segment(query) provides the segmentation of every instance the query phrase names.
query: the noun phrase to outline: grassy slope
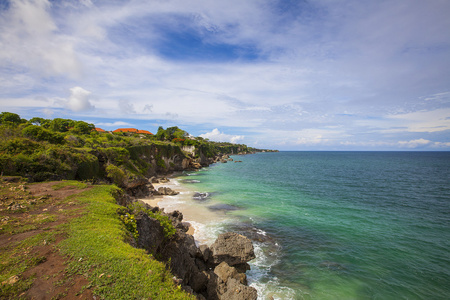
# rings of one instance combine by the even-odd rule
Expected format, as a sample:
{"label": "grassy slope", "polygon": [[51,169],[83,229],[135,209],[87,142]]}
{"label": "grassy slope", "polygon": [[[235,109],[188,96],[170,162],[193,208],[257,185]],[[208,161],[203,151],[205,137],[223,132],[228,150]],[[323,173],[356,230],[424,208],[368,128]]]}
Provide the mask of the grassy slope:
{"label": "grassy slope", "polygon": [[118,219],[117,210],[120,206],[116,204],[111,194],[116,188],[112,186],[97,186],[92,190],[79,195],[77,200],[88,204],[87,211],[82,217],[74,219],[68,226],[69,237],[60,244],[62,251],[72,257],[72,261],[69,267],[70,272],[83,273],[88,272],[91,283],[95,288],[95,293],[107,299],[140,299],[144,298],[161,299],[194,299],[183,292],[173,284],[172,275],[166,271],[164,264],[153,259],[141,249],[137,249],[124,242],[127,237],[127,232],[122,222]]}
{"label": "grassy slope", "polygon": [[[83,192],[57,202],[48,202],[25,204],[33,197],[25,192],[17,199],[24,199],[24,213],[2,210],[3,219],[9,218],[8,223],[2,221],[2,247],[0,247],[0,289],[0,299],[13,299],[26,298],[28,289],[36,282],[35,269],[46,262],[47,258],[37,251],[45,245],[64,255],[67,266],[58,285],[63,285],[81,276],[87,278],[87,282],[76,294],[82,294],[84,289],[88,289],[101,298],[108,299],[196,299],[183,291],[172,282],[172,275],[165,268],[164,264],[155,260],[141,249],[132,248],[126,241],[130,234],[120,220],[116,210],[120,207],[111,194],[117,192],[117,187],[109,185],[97,185],[87,189],[85,184],[73,181],[67,181],[53,186],[53,190],[66,188],[82,189]],[[51,207],[57,205],[66,205],[63,211],[54,210],[52,215],[45,216],[41,212],[44,207]],[[54,220],[62,219],[62,214],[72,214],[77,216],[57,226],[51,226]],[[66,209],[67,205],[77,208],[72,211]],[[2,187],[2,191],[10,191],[11,187]],[[57,242],[55,238],[65,236],[61,242]],[[64,298],[65,293],[61,293],[57,298]],[[49,275],[40,277],[54,277],[49,270]],[[27,238],[21,238],[21,234],[26,234]],[[30,221],[31,227],[25,224]],[[6,199],[5,194],[1,199]],[[22,215],[22,219],[17,219]]]}

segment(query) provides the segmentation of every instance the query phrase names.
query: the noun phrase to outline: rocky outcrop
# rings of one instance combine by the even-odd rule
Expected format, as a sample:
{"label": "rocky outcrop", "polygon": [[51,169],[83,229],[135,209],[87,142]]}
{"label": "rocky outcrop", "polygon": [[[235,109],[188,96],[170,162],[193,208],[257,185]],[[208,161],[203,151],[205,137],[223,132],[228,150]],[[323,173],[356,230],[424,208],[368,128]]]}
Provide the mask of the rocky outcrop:
{"label": "rocky outcrop", "polygon": [[168,187],[159,187],[157,191],[157,192],[153,193],[156,195],[168,195],[170,196],[177,195],[180,193],[178,192],[177,192]]}
{"label": "rocky outcrop", "polygon": [[244,236],[233,232],[229,232],[220,235],[215,242],[211,245],[212,257],[213,263],[218,264],[225,261],[230,266],[244,264],[251,260],[255,258],[254,250],[252,242]]}
{"label": "rocky outcrop", "polygon": [[[221,234],[209,249],[207,245],[196,246],[193,236],[186,234],[188,227],[183,221],[183,215],[178,210],[165,215],[169,217],[177,232],[170,238],[164,238],[162,227],[159,222],[143,213],[137,214],[136,218],[139,237],[137,241],[138,246],[145,249],[168,263],[173,274],[177,277],[176,282],[186,290],[198,296],[199,299],[224,299],[245,300],[257,298],[257,293],[254,288],[247,286],[247,278],[245,273],[249,268],[247,262],[255,258],[253,246],[250,240],[244,236],[234,233]],[[159,210],[146,205],[142,204],[153,211]]]}

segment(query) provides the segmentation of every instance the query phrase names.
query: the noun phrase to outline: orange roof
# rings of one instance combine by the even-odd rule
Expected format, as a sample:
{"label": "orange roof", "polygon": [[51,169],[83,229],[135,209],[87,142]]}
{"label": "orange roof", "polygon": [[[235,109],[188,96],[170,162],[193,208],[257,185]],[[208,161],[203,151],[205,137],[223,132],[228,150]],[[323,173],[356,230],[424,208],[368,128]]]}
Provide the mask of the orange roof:
{"label": "orange roof", "polygon": [[146,130],[138,130],[137,133],[147,134],[154,135],[152,133]]}
{"label": "orange roof", "polygon": [[114,132],[128,132],[137,133],[138,131],[137,129],[133,128],[120,128],[113,131]]}
{"label": "orange roof", "polygon": [[98,132],[106,132],[104,129],[98,128],[96,126],[95,130]]}
{"label": "orange roof", "polygon": [[152,133],[146,130],[140,130],[133,128],[120,128],[113,131],[114,132],[126,132],[137,133],[148,134],[153,135]]}

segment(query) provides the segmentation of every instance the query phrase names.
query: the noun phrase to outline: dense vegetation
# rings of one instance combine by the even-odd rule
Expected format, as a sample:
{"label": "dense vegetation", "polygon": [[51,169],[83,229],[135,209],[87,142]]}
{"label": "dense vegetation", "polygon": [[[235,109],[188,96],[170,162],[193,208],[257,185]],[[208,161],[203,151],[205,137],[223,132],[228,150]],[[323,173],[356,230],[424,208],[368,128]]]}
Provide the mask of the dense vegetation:
{"label": "dense vegetation", "polygon": [[[201,157],[211,158],[220,153],[226,154],[249,153],[256,150],[243,145],[213,142],[200,138],[195,138],[177,127],[164,128],[160,127],[156,135],[141,134],[125,132],[97,132],[94,125],[85,122],[59,118],[52,119],[34,118],[27,120],[14,113],[4,112],[0,114],[0,170],[3,175],[18,175],[26,177],[31,181],[38,181],[64,179],[89,180],[105,180],[115,183],[119,186],[124,187],[131,182],[158,173],[174,171],[173,157],[197,159]],[[194,149],[193,153],[183,151],[183,148]]]}

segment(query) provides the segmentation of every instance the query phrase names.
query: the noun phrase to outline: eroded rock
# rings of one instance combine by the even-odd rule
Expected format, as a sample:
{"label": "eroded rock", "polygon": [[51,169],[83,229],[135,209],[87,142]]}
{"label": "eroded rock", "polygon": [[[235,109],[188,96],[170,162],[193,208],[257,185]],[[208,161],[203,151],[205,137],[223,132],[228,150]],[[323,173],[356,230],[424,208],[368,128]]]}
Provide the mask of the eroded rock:
{"label": "eroded rock", "polygon": [[210,248],[212,252],[212,259],[213,263],[218,264],[224,261],[231,266],[246,263],[251,260],[255,258],[254,249],[253,245],[250,239],[242,235],[233,232],[229,232],[220,235]]}

